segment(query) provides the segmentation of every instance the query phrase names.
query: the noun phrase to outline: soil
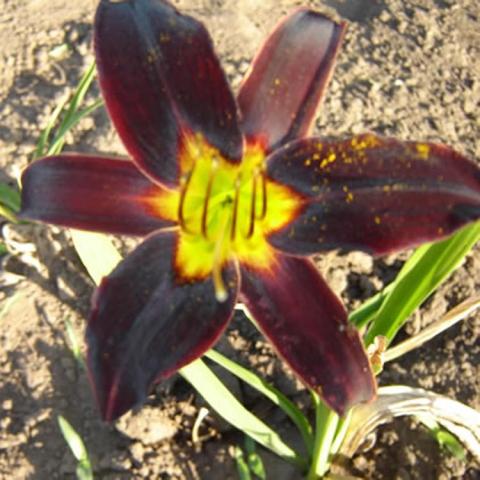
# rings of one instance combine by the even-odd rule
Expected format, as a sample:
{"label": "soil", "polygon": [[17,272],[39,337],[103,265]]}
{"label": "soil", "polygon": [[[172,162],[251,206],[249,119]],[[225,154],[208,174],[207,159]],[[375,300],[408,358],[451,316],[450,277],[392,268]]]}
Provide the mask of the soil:
{"label": "soil", "polygon": [[[210,413],[200,426],[200,442],[192,442],[192,426],[204,403],[179,376],[159,386],[150,397],[146,407],[112,425],[102,423],[92,399],[84,371],[75,363],[65,338],[65,323],[68,319],[81,338],[94,286],[74,252],[67,230],[40,225],[3,226],[2,236],[21,242],[19,254],[3,261],[0,273],[0,479],[75,479],[75,462],[62,437],[56,421],[59,414],[68,419],[84,440],[93,462],[96,479],[237,479],[231,446],[243,444],[243,436]],[[317,133],[329,136],[370,130],[407,139],[440,140],[480,160],[480,6],[477,0],[336,0],[314,1],[278,0],[180,0],[173,3],[206,22],[231,81],[235,89],[262,40],[281,16],[301,3],[349,20],[350,24],[334,77],[317,121]],[[72,91],[91,59],[91,26],[96,0],[0,0],[0,181],[14,182],[31,157],[40,132],[59,100]],[[452,397],[480,410],[480,314],[475,315],[390,366],[380,376],[381,383],[420,386]],[[342,466],[349,474],[368,479],[480,479],[480,466],[469,456],[462,462],[440,448],[428,432],[413,421],[400,420],[379,429],[375,445]],[[405,254],[375,260],[363,254],[342,255],[336,252],[318,257],[318,267],[351,310],[392,280],[406,258]],[[219,345],[220,350],[256,370],[311,412],[306,392],[288,373],[263,339],[239,313]],[[403,338],[413,334],[477,291],[480,283],[480,251],[476,247],[452,277],[423,306],[402,331]],[[123,151],[104,111],[99,111],[79,125],[67,141],[66,150],[111,153]],[[291,436],[286,418],[234,378],[222,375],[247,405],[287,437]],[[259,447],[270,479],[298,479],[300,474]],[[90,99],[99,93],[95,88]]]}

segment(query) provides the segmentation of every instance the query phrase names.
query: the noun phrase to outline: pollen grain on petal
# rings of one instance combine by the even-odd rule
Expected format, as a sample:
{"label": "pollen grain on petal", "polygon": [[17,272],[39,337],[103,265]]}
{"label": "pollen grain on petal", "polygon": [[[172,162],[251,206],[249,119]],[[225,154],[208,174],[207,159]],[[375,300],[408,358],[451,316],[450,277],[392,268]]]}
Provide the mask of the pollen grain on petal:
{"label": "pollen grain on petal", "polygon": [[429,157],[430,151],[430,147],[428,144],[422,143],[417,143],[415,146],[417,152],[420,158],[427,160]]}

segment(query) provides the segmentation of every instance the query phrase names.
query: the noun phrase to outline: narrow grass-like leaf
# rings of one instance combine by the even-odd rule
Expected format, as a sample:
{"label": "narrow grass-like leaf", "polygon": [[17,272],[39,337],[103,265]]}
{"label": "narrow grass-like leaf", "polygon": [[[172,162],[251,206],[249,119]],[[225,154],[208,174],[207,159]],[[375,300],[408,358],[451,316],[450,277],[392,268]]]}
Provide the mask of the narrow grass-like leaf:
{"label": "narrow grass-like leaf", "polygon": [[68,344],[73,356],[82,369],[85,369],[86,367],[85,361],[81,351],[81,345],[78,337],[75,332],[72,323],[67,317],[64,321],[68,340]]}
{"label": "narrow grass-like leaf", "polygon": [[79,462],[76,468],[76,475],[78,480],[93,480],[93,473],[90,464],[86,464],[85,462]]}
{"label": "narrow grass-like leaf", "polygon": [[34,159],[42,157],[46,152],[49,139],[52,130],[55,125],[69,98],[67,94],[58,104],[50,116],[48,122],[46,126],[43,130],[40,136],[34,155]]}
{"label": "narrow grass-like leaf", "polygon": [[382,305],[385,299],[391,292],[399,281],[418,263],[432,245],[430,244],[426,244],[416,249],[405,263],[395,279],[382,290],[368,299],[359,307],[349,315],[349,321],[359,329],[361,328],[371,321]]}
{"label": "narrow grass-like leaf", "polygon": [[234,449],[234,457],[236,464],[239,480],[251,480],[250,469],[245,461],[243,453],[240,447],[236,446]]}
{"label": "narrow grass-like leaf", "polygon": [[8,185],[4,183],[0,183],[0,203],[12,211],[16,213],[20,210],[21,200],[20,194],[17,189],[13,188]]}
{"label": "narrow grass-like leaf", "polygon": [[[91,113],[103,104],[103,100],[99,99],[95,101],[90,105],[80,110],[80,107],[92,83],[95,76],[95,64],[92,64],[83,75],[76,90],[71,98],[67,97],[61,100],[51,115],[45,128],[42,132],[38,142],[34,155],[34,159],[38,158],[45,155],[52,155],[60,153],[64,145],[65,137],[69,130],[75,126],[80,120]],[[61,120],[52,139],[51,139],[54,126],[58,123],[61,116]]]}
{"label": "narrow grass-like leaf", "polygon": [[261,459],[260,455],[256,452],[254,440],[250,436],[245,436],[245,448],[247,455],[247,464],[250,470],[255,476],[261,480],[266,480],[266,474],[262,459]]}
{"label": "narrow grass-like leaf", "polygon": [[473,246],[480,238],[480,223],[476,223],[464,228],[451,237],[440,242],[420,247],[419,251],[414,256],[413,260],[406,263],[394,285],[388,293],[375,316],[365,338],[365,344],[370,344],[377,335],[384,335],[390,342],[406,320],[413,312],[450,274],[460,263]]}
{"label": "narrow grass-like leaf", "polygon": [[81,480],[89,480],[93,479],[93,474],[89,457],[83,441],[81,438],[71,425],[63,416],[59,415],[57,418],[58,423],[63,436],[74,456],[80,464],[77,467],[77,477]]}
{"label": "narrow grass-like leaf", "polygon": [[61,121],[54,139],[48,149],[48,154],[57,153],[49,151],[56,145],[59,145],[55,147],[61,149],[63,145],[63,139],[68,130],[73,126],[71,121],[72,119],[78,111],[90,86],[95,76],[96,68],[95,63],[92,63],[82,77],[69,103],[64,116]]}
{"label": "narrow grass-like leaf", "polygon": [[435,418],[428,415],[418,415],[417,419],[429,430],[431,434],[436,440],[441,447],[449,451],[453,455],[460,460],[465,460],[466,454],[464,448],[460,442],[453,434],[442,428]]}
{"label": "narrow grass-like leaf", "polygon": [[0,183],[0,215],[9,221],[13,223],[19,223],[16,215],[20,209],[20,196],[19,192],[15,189],[4,183]]}
{"label": "narrow grass-like leaf", "polygon": [[439,445],[447,450],[458,459],[463,461],[466,457],[466,453],[464,448],[454,435],[444,429],[440,429],[435,432],[435,437]]}
{"label": "narrow grass-like leaf", "polygon": [[218,414],[235,427],[247,434],[260,444],[269,449],[287,461],[303,468],[306,463],[304,459],[291,448],[285,444],[278,434],[244,407],[224,385],[205,363],[199,359],[180,370],[181,375],[199,392],[206,401]]}
{"label": "narrow grass-like leaf", "polygon": [[109,274],[122,259],[121,255],[112,243],[108,236],[101,234],[70,229],[74,246],[83,264],[94,281],[98,285],[103,277]]}
{"label": "narrow grass-like leaf", "polygon": [[261,393],[284,411],[297,427],[301,434],[305,444],[308,453],[311,454],[313,446],[313,437],[312,428],[308,420],[299,408],[277,389],[246,368],[236,363],[214,350],[210,350],[204,355],[218,364]]}
{"label": "narrow grass-like leaf", "polygon": [[474,311],[480,307],[480,296],[476,296],[465,301],[453,308],[443,317],[428,326],[415,335],[387,350],[382,357],[385,363],[395,359],[422,345],[460,321],[466,318]]}
{"label": "narrow grass-like leaf", "polygon": [[47,154],[50,155],[58,154],[62,150],[64,143],[65,134],[79,122],[83,118],[89,115],[101,106],[103,105],[103,100],[99,99],[83,109],[74,113],[65,121],[64,125],[60,128],[58,133],[53,140],[48,150]]}
{"label": "narrow grass-like leaf", "polygon": [[369,323],[373,319],[375,315],[379,310],[383,302],[387,296],[392,290],[395,284],[395,281],[388,285],[382,290],[365,301],[362,305],[349,314],[349,321],[359,329],[360,329]]}
{"label": "narrow grass-like leaf", "polygon": [[0,216],[4,217],[4,218],[12,223],[18,223],[18,219],[14,213],[13,211],[12,211],[8,208],[0,204]]}
{"label": "narrow grass-like leaf", "polygon": [[327,473],[330,466],[330,457],[339,420],[339,416],[325,404],[315,392],[310,391],[315,408],[315,440],[313,452],[309,470],[306,480],[316,480],[322,478]]}
{"label": "narrow grass-like leaf", "polygon": [[338,419],[338,423],[336,429],[334,440],[331,446],[330,451],[330,455],[335,455],[339,450],[344,440],[350,423],[352,409],[346,415]]}

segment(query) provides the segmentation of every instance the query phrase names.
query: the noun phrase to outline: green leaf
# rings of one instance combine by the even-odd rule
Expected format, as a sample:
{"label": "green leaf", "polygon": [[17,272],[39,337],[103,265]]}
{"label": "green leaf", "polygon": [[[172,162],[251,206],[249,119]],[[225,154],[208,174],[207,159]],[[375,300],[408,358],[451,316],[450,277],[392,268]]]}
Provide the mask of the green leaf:
{"label": "green leaf", "polygon": [[308,420],[299,408],[282,393],[267,382],[246,368],[234,362],[216,351],[212,349],[207,352],[205,356],[218,364],[261,393],[284,411],[298,428],[302,436],[308,452],[311,453],[313,446],[313,437],[312,428]]}
{"label": "green leaf", "polygon": [[[94,102],[80,111],[80,107],[95,77],[95,64],[93,63],[87,70],[82,77],[73,95],[69,100],[68,96],[61,100],[51,115],[45,128],[41,134],[34,155],[34,159],[47,155],[52,155],[60,153],[64,145],[65,137],[69,130],[75,126],[80,120],[91,113],[103,104],[103,100],[99,99]],[[60,117],[62,117],[53,139],[51,139],[54,126],[58,123]]]}
{"label": "green leaf", "polygon": [[0,204],[0,215],[12,223],[18,223],[18,219],[14,213],[14,212]]}
{"label": "green leaf", "polygon": [[429,415],[417,415],[417,419],[428,429],[430,433],[436,440],[441,447],[446,449],[453,455],[460,460],[465,460],[466,456],[465,450],[463,446],[454,434],[443,428],[434,418]]}
{"label": "green leaf", "polygon": [[425,245],[419,248],[405,265],[380,305],[365,338],[365,344],[370,344],[376,336],[381,335],[391,341],[407,319],[426,299],[459,265],[465,256],[480,238],[480,223],[476,223],[466,227],[447,239],[434,244]]}
{"label": "green leaf", "polygon": [[59,426],[63,436],[74,456],[79,463],[76,470],[78,480],[93,480],[93,474],[88,454],[82,439],[67,420],[63,416],[59,415],[57,418]]}
{"label": "green leaf", "polygon": [[251,477],[249,468],[246,462],[245,462],[242,450],[237,446],[234,450],[234,457],[236,462],[237,470],[239,477],[240,480],[251,480]]}
{"label": "green leaf", "polygon": [[11,187],[5,183],[0,183],[0,203],[6,207],[10,210],[16,213],[20,210],[21,200],[20,194],[17,189]]}
{"label": "green leaf", "polygon": [[306,461],[290,447],[284,443],[278,434],[244,407],[207,366],[203,361],[199,359],[180,370],[180,374],[198,391],[209,405],[223,418],[235,427],[251,437],[260,444],[269,449],[287,461],[301,467],[305,466]]}
{"label": "green leaf", "polygon": [[390,284],[386,286],[383,290],[374,295],[365,301],[362,305],[349,314],[349,321],[359,329],[363,327],[371,321],[380,308],[383,302],[387,296],[392,290],[395,284],[395,281]]}
{"label": "green leaf", "polygon": [[64,136],[73,126],[76,122],[72,121],[75,117],[95,77],[96,68],[93,62],[82,77],[77,87],[73,96],[69,102],[64,116],[61,121],[54,139],[48,149],[47,154],[50,155],[57,153],[62,150]]}
{"label": "green leaf", "polygon": [[330,467],[331,454],[339,421],[339,416],[325,404],[313,390],[310,391],[315,408],[315,440],[314,449],[306,480],[316,480],[324,477]]}
{"label": "green leaf", "polygon": [[463,446],[454,435],[447,431],[442,429],[440,429],[436,432],[435,437],[440,446],[444,448],[450,452],[454,456],[460,460],[465,460],[466,456],[465,450]]}
{"label": "green leaf", "polygon": [[79,340],[73,328],[72,324],[67,317],[64,321],[68,340],[68,344],[73,355],[78,364],[84,369],[86,368],[84,359],[81,350],[81,345]]}
{"label": "green leaf", "polygon": [[93,473],[89,461],[88,463],[82,462],[77,463],[76,474],[78,480],[93,480]]}
{"label": "green leaf", "polygon": [[109,274],[122,259],[120,254],[106,235],[95,233],[76,230],[70,230],[74,246],[82,262],[89,274],[98,286],[103,277]]}
{"label": "green leaf", "polygon": [[55,137],[50,146],[47,153],[48,155],[52,155],[60,153],[63,147],[65,134],[79,122],[83,118],[89,115],[101,106],[103,105],[103,100],[99,99],[90,105],[79,111],[75,112],[68,117],[60,128],[58,133]]}
{"label": "green leaf", "polygon": [[245,436],[245,447],[247,455],[247,463],[250,470],[254,475],[262,480],[266,480],[266,474],[263,462],[260,456],[256,451],[255,446],[255,442],[250,436]]}
{"label": "green leaf", "polygon": [[50,116],[47,124],[40,136],[33,158],[36,159],[41,157],[46,154],[47,147],[49,138],[52,130],[56,123],[68,100],[68,95],[66,95],[58,104]]}

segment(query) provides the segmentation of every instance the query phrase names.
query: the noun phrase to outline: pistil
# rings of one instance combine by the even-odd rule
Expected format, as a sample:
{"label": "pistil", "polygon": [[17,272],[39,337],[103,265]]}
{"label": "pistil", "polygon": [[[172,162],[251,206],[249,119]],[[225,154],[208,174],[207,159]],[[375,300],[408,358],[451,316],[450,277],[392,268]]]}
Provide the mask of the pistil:
{"label": "pistil", "polygon": [[255,217],[260,220],[261,220],[265,219],[267,212],[267,184],[265,171],[262,169],[260,173],[262,184],[262,208],[261,213],[259,217]]}
{"label": "pistil", "polygon": [[195,163],[192,168],[186,175],[181,178],[180,183],[180,198],[178,208],[178,219],[181,229],[189,233],[193,233],[188,230],[185,219],[184,214],[185,200],[189,185],[192,178],[195,167]]}
{"label": "pistil", "polygon": [[227,300],[228,294],[221,273],[223,261],[223,252],[225,235],[228,223],[229,216],[225,215],[222,222],[218,238],[216,240],[213,258],[212,278],[214,286],[215,295],[218,302],[223,302]]}

